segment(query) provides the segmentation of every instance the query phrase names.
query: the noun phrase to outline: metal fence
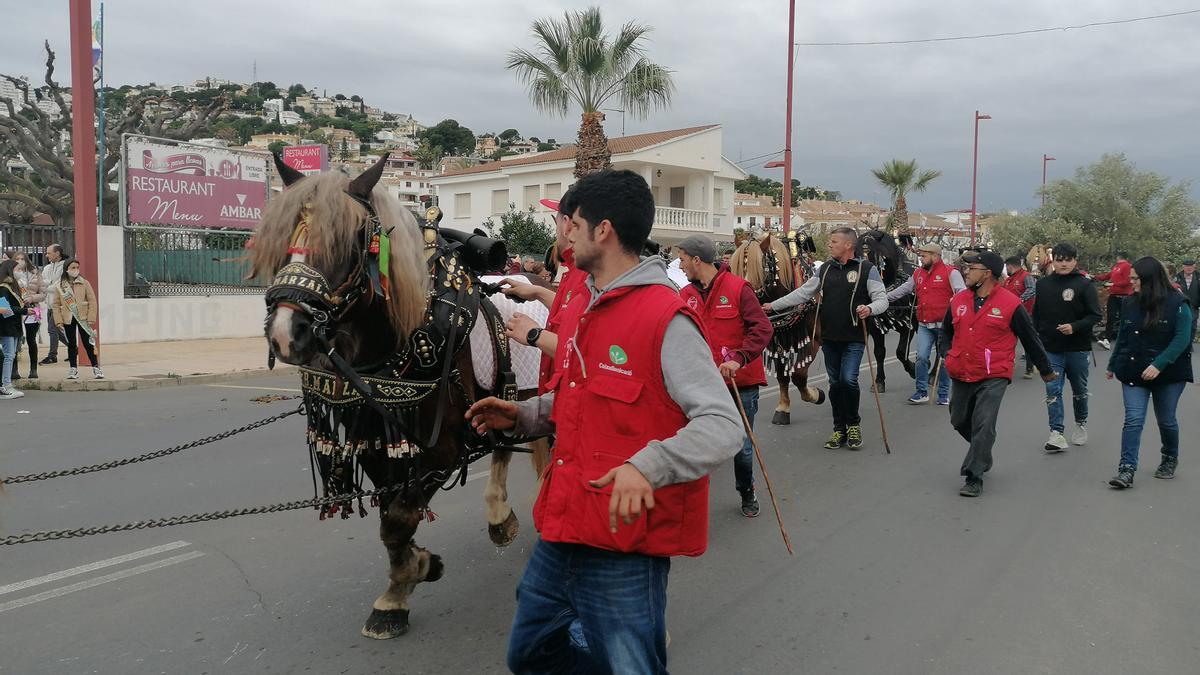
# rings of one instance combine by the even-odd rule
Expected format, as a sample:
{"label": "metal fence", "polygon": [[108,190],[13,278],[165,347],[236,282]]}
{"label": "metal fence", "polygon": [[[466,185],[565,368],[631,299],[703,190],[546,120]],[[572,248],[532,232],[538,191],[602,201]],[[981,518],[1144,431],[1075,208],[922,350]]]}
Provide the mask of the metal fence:
{"label": "metal fence", "polygon": [[253,232],[247,230],[191,229],[164,227],[129,226],[124,231],[125,259],[125,297],[144,297],[229,295],[264,293],[266,283],[257,279],[247,279],[249,264],[245,247]]}
{"label": "metal fence", "polygon": [[16,250],[25,252],[34,264],[40,267],[46,263],[45,250],[50,244],[57,243],[63,246],[65,251],[70,255],[74,245],[74,228],[70,226],[0,223],[0,251]]}

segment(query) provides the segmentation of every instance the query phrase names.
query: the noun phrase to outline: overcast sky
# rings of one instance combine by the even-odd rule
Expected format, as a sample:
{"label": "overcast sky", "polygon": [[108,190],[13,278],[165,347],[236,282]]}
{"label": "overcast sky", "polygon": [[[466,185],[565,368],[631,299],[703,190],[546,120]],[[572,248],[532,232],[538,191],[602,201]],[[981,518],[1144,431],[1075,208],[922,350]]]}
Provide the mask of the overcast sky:
{"label": "overcast sky", "polygon": [[[916,158],[922,167],[944,172],[927,193],[910,196],[911,210],[940,211],[970,207],[973,113],[977,108],[995,119],[981,123],[978,210],[1027,209],[1036,204],[1043,152],[1055,157],[1049,175],[1063,177],[1107,152],[1123,152],[1141,168],[1192,182],[1192,194],[1199,197],[1200,14],[1155,21],[996,39],[898,46],[806,47],[798,49],[793,140],[795,173],[803,182],[841,191],[846,197],[886,203],[868,170],[891,158]],[[514,127],[526,135],[572,142],[579,122],[575,111],[563,119],[537,113],[504,63],[509,48],[530,45],[529,22],[590,4],[571,0],[292,1],[288,2],[111,0],[105,4],[107,84],[188,82],[207,75],[249,83],[256,61],[258,78],[284,86],[297,81],[333,93],[361,94],[369,104],[414,115],[426,125],[451,117],[478,133]],[[654,26],[647,49],[652,59],[673,71],[679,91],[671,107],[644,120],[625,119],[626,134],[712,123],[724,125],[725,155],[736,162],[783,148],[787,42],[786,0],[657,2],[608,0],[602,4],[606,21],[614,26],[632,20]],[[1025,0],[846,0],[819,2],[797,2],[797,42],[895,40],[1013,31],[1176,12],[1200,7],[1178,0],[1057,2]],[[60,54],[59,76],[69,78],[67,1],[4,0],[0,42],[0,72],[41,78],[41,41],[47,37]],[[621,135],[621,113],[608,113],[606,132]],[[763,170],[757,161],[744,164],[748,171],[781,179],[782,170]]]}

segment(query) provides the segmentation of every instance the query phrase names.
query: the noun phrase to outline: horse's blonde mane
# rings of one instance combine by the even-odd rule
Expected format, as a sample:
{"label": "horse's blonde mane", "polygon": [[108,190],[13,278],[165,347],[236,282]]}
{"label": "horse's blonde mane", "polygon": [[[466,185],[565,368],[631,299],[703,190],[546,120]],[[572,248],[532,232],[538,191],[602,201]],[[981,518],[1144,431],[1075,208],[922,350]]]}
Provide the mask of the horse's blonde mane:
{"label": "horse's blonde mane", "polygon": [[[761,239],[749,238],[738,247],[730,258],[730,268],[732,273],[747,280],[751,287],[757,291],[765,287],[763,263],[764,254],[761,248]],[[775,252],[779,276],[779,283],[786,288],[792,288],[794,284],[794,273],[789,252],[785,244],[775,237],[768,235],[770,239],[770,249]]]}
{"label": "horse's blonde mane", "polygon": [[[302,212],[307,208],[308,230],[305,248],[310,249],[305,261],[318,270],[327,270],[336,265],[347,265],[357,243],[362,241],[362,234],[368,214],[366,209],[346,193],[350,180],[340,173],[331,172],[307,177],[295,183],[273,198],[255,232],[250,256],[252,277],[272,277],[291,258],[288,249]],[[429,281],[416,219],[380,186],[371,193],[371,203],[385,232],[390,229],[390,278],[391,298],[388,304],[388,318],[400,340],[404,339],[424,321]]]}

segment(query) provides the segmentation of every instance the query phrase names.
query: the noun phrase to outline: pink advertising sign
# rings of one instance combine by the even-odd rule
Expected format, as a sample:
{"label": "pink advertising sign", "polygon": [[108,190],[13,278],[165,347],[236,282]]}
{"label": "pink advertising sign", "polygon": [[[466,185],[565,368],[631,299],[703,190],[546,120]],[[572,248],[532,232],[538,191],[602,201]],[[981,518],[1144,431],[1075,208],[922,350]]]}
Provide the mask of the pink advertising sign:
{"label": "pink advertising sign", "polygon": [[267,160],[257,156],[220,149],[189,145],[171,145],[130,138],[126,148],[128,221],[132,223],[253,229],[261,218],[266,205],[267,183]]}
{"label": "pink advertising sign", "polygon": [[289,146],[283,148],[282,157],[285,164],[307,175],[317,173],[328,170],[329,166],[328,147],[324,144]]}

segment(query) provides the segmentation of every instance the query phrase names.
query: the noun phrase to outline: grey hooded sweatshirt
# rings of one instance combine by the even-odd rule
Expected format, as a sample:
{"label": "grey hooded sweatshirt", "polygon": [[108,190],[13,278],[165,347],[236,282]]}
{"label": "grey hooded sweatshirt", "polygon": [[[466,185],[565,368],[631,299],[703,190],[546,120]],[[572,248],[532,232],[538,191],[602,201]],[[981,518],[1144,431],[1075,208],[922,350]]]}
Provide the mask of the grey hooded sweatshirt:
{"label": "grey hooded sweatshirt", "polygon": [[[711,352],[699,329],[691,319],[681,314],[671,320],[665,332],[661,353],[661,364],[666,390],[688,419],[688,423],[670,438],[651,442],[627,461],[643,474],[655,489],[668,485],[695,480],[709,473],[740,450],[744,433],[740,416],[729,390],[714,364]],[[666,272],[666,265],[660,257],[650,256],[614,280],[607,289],[597,289],[589,275],[587,285],[590,292],[589,310],[605,292],[617,288],[658,284],[676,291]],[[555,394],[551,392],[518,404],[517,434],[546,434],[555,431],[550,418]]]}

